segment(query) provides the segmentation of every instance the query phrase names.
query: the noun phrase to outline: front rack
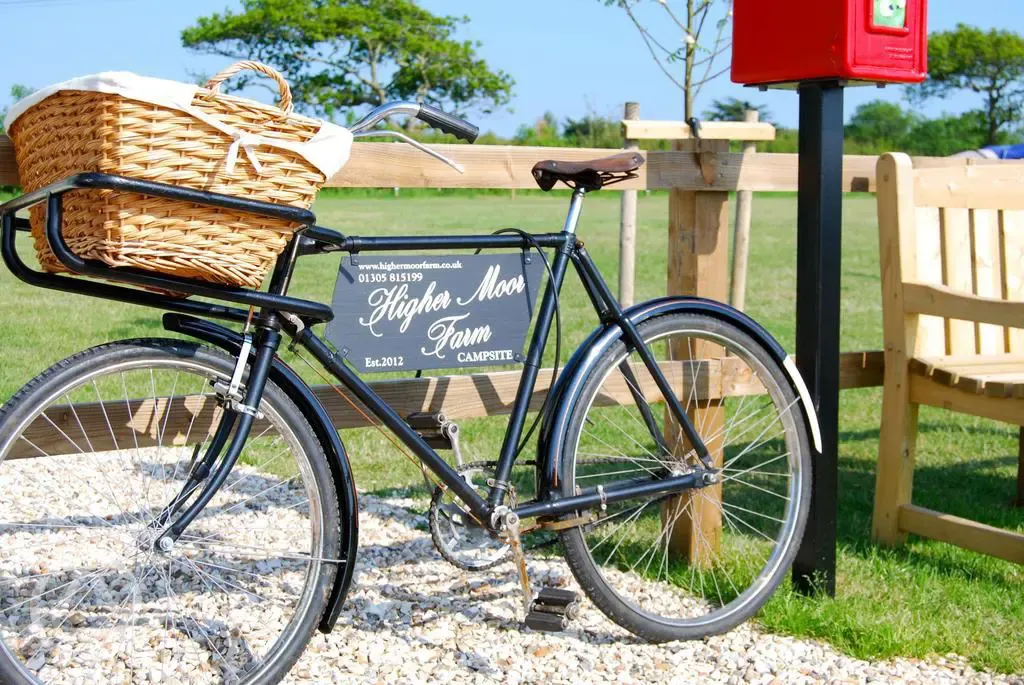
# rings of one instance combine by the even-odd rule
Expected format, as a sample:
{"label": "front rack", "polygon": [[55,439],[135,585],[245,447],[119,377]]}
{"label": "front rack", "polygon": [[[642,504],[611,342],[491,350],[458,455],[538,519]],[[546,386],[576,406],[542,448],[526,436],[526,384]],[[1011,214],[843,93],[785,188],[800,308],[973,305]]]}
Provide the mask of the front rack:
{"label": "front rack", "polygon": [[[163,275],[134,268],[111,267],[97,261],[83,259],[72,252],[63,238],[63,194],[80,189],[100,189],[135,193],[245,212],[301,224],[298,234],[315,224],[315,215],[308,210],[102,173],[82,173],[64,179],[0,205],[2,228],[0,247],[4,263],[21,281],[39,287],[152,307],[165,310],[238,322],[247,321],[248,310],[143,290],[139,288],[191,295],[296,315],[312,323],[326,322],[334,317],[328,305],[291,297],[238,287],[217,285],[194,279]],[[28,266],[17,252],[16,233],[30,231],[29,221],[16,216],[16,212],[46,202],[46,237],[53,254],[73,274],[108,281],[100,282],[38,271]],[[111,283],[121,283],[137,287],[127,287]]]}

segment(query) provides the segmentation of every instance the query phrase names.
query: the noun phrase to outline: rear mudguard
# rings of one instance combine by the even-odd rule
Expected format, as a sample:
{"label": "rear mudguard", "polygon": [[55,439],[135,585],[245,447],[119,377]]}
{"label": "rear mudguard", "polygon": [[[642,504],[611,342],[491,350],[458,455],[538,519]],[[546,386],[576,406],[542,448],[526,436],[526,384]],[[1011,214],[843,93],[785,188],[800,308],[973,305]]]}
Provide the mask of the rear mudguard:
{"label": "rear mudguard", "polygon": [[[599,327],[583,342],[570,359],[554,385],[542,422],[537,461],[538,497],[558,498],[560,485],[560,460],[568,430],[569,420],[584,382],[600,358],[622,335],[617,323],[609,322]],[[722,303],[695,297],[664,297],[635,305],[625,311],[625,315],[635,325],[661,315],[679,313],[693,313],[713,317],[734,325],[759,342],[784,369],[793,389],[800,397],[804,418],[812,435],[815,451],[820,454],[821,446],[820,432],[815,409],[806,386],[793,360],[764,328],[745,314]]]}
{"label": "rear mudguard", "polygon": [[[310,424],[327,457],[338,500],[340,523],[340,563],[319,628],[322,633],[330,633],[340,614],[344,600],[352,583],[358,540],[358,500],[350,465],[345,449],[325,409],[309,387],[292,369],[279,359],[275,358],[269,377],[294,402]],[[163,316],[164,329],[193,337],[222,349],[232,356],[236,356],[241,352],[242,338],[239,333],[206,320],[180,314],[168,313]]]}

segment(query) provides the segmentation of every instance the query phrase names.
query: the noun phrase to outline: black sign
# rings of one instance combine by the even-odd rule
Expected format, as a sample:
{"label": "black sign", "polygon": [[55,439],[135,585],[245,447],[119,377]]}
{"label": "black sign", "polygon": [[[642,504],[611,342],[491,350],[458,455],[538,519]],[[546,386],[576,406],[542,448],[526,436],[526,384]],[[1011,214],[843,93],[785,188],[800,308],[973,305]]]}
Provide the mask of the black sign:
{"label": "black sign", "polygon": [[327,326],[326,336],[352,365],[362,371],[386,371],[512,364],[519,361],[544,268],[538,256],[524,253],[430,256],[357,256],[343,258],[332,301],[335,317]]}

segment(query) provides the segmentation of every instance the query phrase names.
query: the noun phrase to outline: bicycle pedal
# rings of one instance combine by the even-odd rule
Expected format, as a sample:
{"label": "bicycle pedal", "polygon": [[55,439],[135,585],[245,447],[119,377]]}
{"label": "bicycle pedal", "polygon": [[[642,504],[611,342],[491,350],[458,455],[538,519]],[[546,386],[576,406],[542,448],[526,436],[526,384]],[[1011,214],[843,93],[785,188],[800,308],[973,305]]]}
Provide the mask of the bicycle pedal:
{"label": "bicycle pedal", "polygon": [[534,601],[537,603],[549,605],[559,605],[563,606],[579,602],[579,595],[574,591],[557,588],[545,587],[540,589],[537,596]]}
{"label": "bicycle pedal", "polygon": [[531,604],[529,615],[543,614],[550,616],[563,616],[567,621],[576,619],[579,614],[580,603],[578,594],[572,591],[555,588],[542,588]]}
{"label": "bicycle pedal", "polygon": [[440,412],[413,412],[406,416],[406,421],[409,426],[418,430],[420,429],[438,431],[447,420],[445,415]]}
{"label": "bicycle pedal", "polygon": [[436,449],[453,450],[452,440],[444,429],[450,423],[444,414],[440,412],[415,412],[406,416],[406,423],[418,433],[428,445]]}
{"label": "bicycle pedal", "polygon": [[532,611],[525,616],[525,626],[533,630],[545,632],[559,632],[564,631],[568,626],[569,620],[568,616],[536,611]]}

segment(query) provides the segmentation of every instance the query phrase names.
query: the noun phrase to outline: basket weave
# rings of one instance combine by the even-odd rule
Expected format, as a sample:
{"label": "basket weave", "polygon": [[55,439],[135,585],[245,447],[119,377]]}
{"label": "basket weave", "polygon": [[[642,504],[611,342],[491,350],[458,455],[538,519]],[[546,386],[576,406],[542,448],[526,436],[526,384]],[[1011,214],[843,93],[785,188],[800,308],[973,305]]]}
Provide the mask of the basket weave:
{"label": "basket weave", "polygon": [[[112,94],[81,91],[60,91],[30,108],[12,124],[11,133],[23,188],[28,192],[79,172],[102,172],[309,209],[325,178],[323,173],[298,153],[271,146],[259,146],[260,174],[242,153],[230,173],[224,163],[234,138],[188,113]],[[287,221],[137,194],[104,190],[76,190],[64,196],[64,235],[71,250],[82,258],[99,260],[113,267],[127,266],[222,284],[257,288],[299,225]],[[208,116],[243,133],[300,143],[308,142],[322,126],[320,121],[291,114],[291,97],[286,81],[272,68],[253,62],[238,62],[208,81],[191,103]],[[279,108],[216,92],[221,81],[246,68],[274,77],[282,91]],[[51,272],[67,271],[50,250],[45,237],[45,208],[31,209],[32,234],[42,268]]]}

